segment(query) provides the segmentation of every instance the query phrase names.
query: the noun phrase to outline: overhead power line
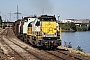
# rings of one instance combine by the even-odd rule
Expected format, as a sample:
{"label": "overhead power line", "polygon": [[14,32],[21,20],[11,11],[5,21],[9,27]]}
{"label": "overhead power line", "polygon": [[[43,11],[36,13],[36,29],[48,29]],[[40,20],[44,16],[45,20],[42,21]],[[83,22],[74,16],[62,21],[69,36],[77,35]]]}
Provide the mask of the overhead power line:
{"label": "overhead power line", "polygon": [[17,16],[17,21],[19,17],[19,14],[22,14],[18,12],[18,4],[17,6],[17,12],[13,14],[16,14]]}

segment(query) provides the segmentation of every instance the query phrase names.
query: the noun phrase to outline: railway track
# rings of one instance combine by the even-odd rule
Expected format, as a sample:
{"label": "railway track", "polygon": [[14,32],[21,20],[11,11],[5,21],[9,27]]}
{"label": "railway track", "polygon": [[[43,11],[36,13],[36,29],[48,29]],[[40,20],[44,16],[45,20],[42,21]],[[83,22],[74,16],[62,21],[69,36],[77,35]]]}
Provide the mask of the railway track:
{"label": "railway track", "polygon": [[61,59],[62,60],[67,60],[61,56],[59,56],[55,54],[51,53],[53,52],[47,51],[46,50],[47,53],[52,55],[56,57]]}
{"label": "railway track", "polygon": [[62,60],[83,60],[81,59],[77,59],[70,56],[62,53],[58,53],[57,51],[47,51],[47,53],[48,53],[55,56],[56,57],[60,58]]}
{"label": "railway track", "polygon": [[8,56],[4,54],[4,53],[0,51],[0,59],[3,60],[7,59],[8,57]]}
{"label": "railway track", "polygon": [[[8,57],[6,54],[5,55],[3,49],[1,47],[2,44],[0,43],[0,60],[4,60],[9,58]],[[0,42],[3,42],[2,41],[2,35],[5,30],[0,30]]]}
{"label": "railway track", "polygon": [[[34,53],[29,50],[29,51],[25,48],[24,48],[17,43],[16,43],[9,38],[8,35],[8,31],[6,31],[8,30],[4,31],[4,33],[5,31],[4,36],[6,32],[6,35],[3,40],[4,40],[4,43],[9,47],[16,53],[17,53],[17,55],[21,58],[23,59],[21,60],[31,60],[29,59],[34,60],[45,60],[39,56],[34,54]],[[21,50],[23,52],[18,51]],[[17,47],[18,49],[19,50],[16,49]],[[5,38],[6,38],[6,39],[5,40]],[[7,40],[8,40],[8,41],[7,42]],[[23,54],[22,55],[22,53],[23,53]]]}
{"label": "railway track", "polygon": [[[58,53],[61,53],[67,56],[71,56],[70,57],[75,59],[76,60],[83,60],[83,58],[81,58],[81,57],[77,55],[73,55],[67,52],[65,52],[57,50]],[[85,58],[85,60],[86,60],[86,59]]]}
{"label": "railway track", "polygon": [[[55,58],[58,60],[61,60],[59,58],[57,59],[57,57],[53,56],[50,56],[50,54],[47,55],[45,51],[40,51],[40,50],[36,48],[34,52],[34,53],[29,50],[32,50],[32,48],[25,49],[27,48],[21,46],[19,46],[23,44],[17,44],[17,41],[14,39],[9,38],[11,39],[7,38],[7,39],[16,45],[27,51],[31,54],[38,58],[40,60],[55,60]],[[14,41],[15,41],[15,42],[14,43]],[[41,53],[40,54],[40,52],[41,52]],[[52,59],[52,57],[53,57],[53,58]]]}
{"label": "railway track", "polygon": [[[59,50],[59,49],[57,49],[53,51],[52,50],[48,51],[48,50],[40,50],[37,48],[30,47],[30,45],[27,44],[28,46],[27,47],[26,46],[24,46],[24,44],[23,44],[18,40],[11,35],[13,33],[10,34],[11,31],[7,29],[7,30],[4,31],[5,33],[2,34],[6,36],[3,36],[3,39],[7,46],[8,45],[21,58],[21,60],[89,60],[89,59],[85,59],[80,57],[81,56],[73,55],[73,54],[69,53],[69,51],[65,51],[65,50]],[[18,48],[18,50],[16,50]],[[8,43],[10,43],[8,44]],[[12,46],[13,45],[13,46]],[[14,45],[15,45],[15,46]],[[14,47],[13,46],[14,46]],[[15,49],[16,48],[16,49]],[[19,60],[20,60],[20,59]]]}
{"label": "railway track", "polygon": [[[7,54],[11,52],[5,53],[5,52],[2,53],[6,56],[2,56],[7,58],[6,59],[9,57],[17,57],[15,58],[21,60],[26,60],[18,53],[16,53],[18,52],[14,50],[10,45],[5,42],[3,37],[5,37],[6,36],[7,38],[7,29],[2,29],[4,30],[0,33],[0,37],[3,44],[7,47],[13,51],[10,51],[15,55],[13,56],[7,56],[9,55]],[[16,55],[17,55],[18,56],[16,56]]]}
{"label": "railway track", "polygon": [[58,49],[60,50],[50,51],[45,51],[48,53],[52,55],[61,59],[62,60],[90,60],[90,59],[82,57],[81,56],[72,54],[67,51],[63,50]]}
{"label": "railway track", "polygon": [[25,57],[24,59],[22,55],[21,55],[15,50],[8,44],[4,41],[3,42],[10,48],[21,58],[23,59],[21,60],[25,60]]}

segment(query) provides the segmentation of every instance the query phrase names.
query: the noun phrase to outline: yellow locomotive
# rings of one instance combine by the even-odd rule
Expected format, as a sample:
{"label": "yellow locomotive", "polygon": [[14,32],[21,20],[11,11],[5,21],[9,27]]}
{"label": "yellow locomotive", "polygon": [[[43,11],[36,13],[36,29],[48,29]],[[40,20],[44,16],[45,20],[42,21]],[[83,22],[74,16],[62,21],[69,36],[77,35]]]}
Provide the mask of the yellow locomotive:
{"label": "yellow locomotive", "polygon": [[57,22],[55,16],[41,15],[41,16],[37,18],[33,18],[34,20],[31,19],[31,23],[30,21],[27,28],[27,33],[26,34],[28,39],[28,43],[29,41],[32,45],[36,46],[39,46],[49,48],[56,48],[56,47],[61,45],[61,38],[60,40],[61,34],[61,30],[58,23]]}

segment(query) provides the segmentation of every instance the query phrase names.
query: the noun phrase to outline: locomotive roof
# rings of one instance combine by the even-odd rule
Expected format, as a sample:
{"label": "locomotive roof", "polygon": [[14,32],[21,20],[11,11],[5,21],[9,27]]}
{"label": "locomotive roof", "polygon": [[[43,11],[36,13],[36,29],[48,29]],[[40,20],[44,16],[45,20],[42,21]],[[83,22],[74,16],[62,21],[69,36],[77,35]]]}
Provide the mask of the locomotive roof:
{"label": "locomotive roof", "polygon": [[22,19],[26,20],[25,19],[27,20],[29,18],[36,18],[36,16],[31,16],[29,17],[25,17]]}
{"label": "locomotive roof", "polygon": [[41,15],[41,16],[37,18],[41,19],[46,18],[50,18],[55,19],[55,15],[53,16],[45,15]]}

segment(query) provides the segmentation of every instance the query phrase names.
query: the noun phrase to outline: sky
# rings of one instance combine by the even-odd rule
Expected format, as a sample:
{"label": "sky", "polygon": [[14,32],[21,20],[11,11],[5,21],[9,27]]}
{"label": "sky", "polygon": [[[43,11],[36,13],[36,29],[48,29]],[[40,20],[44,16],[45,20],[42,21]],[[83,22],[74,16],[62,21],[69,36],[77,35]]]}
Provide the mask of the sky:
{"label": "sky", "polygon": [[[17,10],[17,4],[18,6],[19,11],[21,14],[20,13],[19,18],[21,18],[27,16],[33,15],[36,14],[38,16],[43,15],[41,14],[55,15],[57,19],[58,13],[60,16],[59,20],[60,18],[60,20],[65,19],[90,19],[90,0],[0,0],[0,15],[1,15],[3,20],[7,20],[12,21],[18,20],[16,18],[16,14],[14,14]],[[10,11],[11,13],[11,19],[10,16]]]}

